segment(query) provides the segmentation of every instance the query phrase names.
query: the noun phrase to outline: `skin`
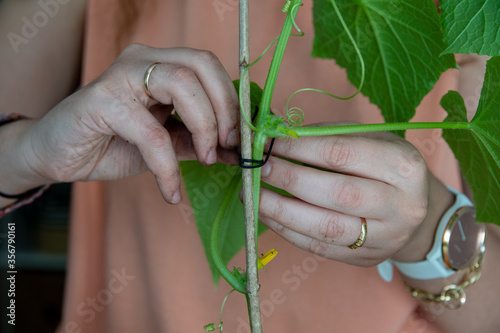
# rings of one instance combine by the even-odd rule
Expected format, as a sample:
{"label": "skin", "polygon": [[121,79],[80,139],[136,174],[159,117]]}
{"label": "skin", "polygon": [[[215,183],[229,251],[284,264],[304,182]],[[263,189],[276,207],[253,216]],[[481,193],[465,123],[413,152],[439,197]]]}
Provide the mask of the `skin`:
{"label": "skin", "polygon": [[[232,148],[238,145],[238,100],[231,81],[217,58],[211,52],[188,49],[155,49],[140,45],[129,46],[104,73],[91,83],[72,94],[79,81],[85,1],[75,0],[60,8],[60,12],[17,55],[5,37],[0,40],[0,113],[18,112],[34,118],[0,126],[0,189],[6,193],[16,194],[47,183],[123,178],[149,170],[156,176],[159,188],[166,201],[177,204],[181,199],[178,193],[180,182],[178,160],[197,158],[204,166],[219,162],[234,163],[235,154]],[[432,245],[436,225],[442,213],[452,204],[453,196],[428,170],[418,151],[410,143],[388,133],[304,138],[299,140],[277,140],[272,154],[343,173],[332,173],[293,164],[272,156],[262,171],[263,180],[295,195],[294,200],[263,189],[260,204],[260,219],[274,231],[297,246],[330,259],[361,266],[371,266],[390,258],[401,261],[421,261]],[[483,275],[477,284],[467,289],[468,302],[458,311],[443,310],[438,316],[430,312],[429,317],[450,332],[493,332],[495,327],[500,327],[500,316],[490,315],[476,319],[480,313],[500,313],[494,291],[497,287],[500,236],[497,227],[488,226],[489,234]],[[19,30],[22,23],[17,18],[40,9],[35,1],[3,0],[0,5],[0,35]],[[366,217],[369,237],[363,247],[353,251],[345,247],[357,240],[360,230],[360,216]],[[439,280],[407,281],[413,286],[436,292],[449,282]],[[161,62],[153,71],[149,82],[153,99],[147,97],[143,89],[143,77],[147,68],[154,62]],[[174,107],[186,125],[176,122],[169,115]],[[12,200],[0,199],[0,208],[10,204]],[[464,273],[458,273],[450,279],[458,282]]]}
{"label": "skin", "polygon": [[[260,200],[262,221],[295,245],[328,258],[362,266],[373,266],[390,257],[402,261],[422,260],[426,252],[416,255],[414,251],[406,250],[405,246],[420,247],[422,241],[413,235],[414,231],[425,232],[423,224],[432,229],[437,216],[452,200],[451,193],[427,171],[426,165],[418,151],[406,141],[389,133],[374,133],[361,136],[345,136],[309,137],[298,140],[278,140],[273,149],[273,154],[294,159],[318,167],[336,171],[342,173],[333,173],[291,163],[273,156],[262,170],[263,181],[283,189],[297,197],[285,197],[264,189]],[[355,251],[348,248],[359,236],[361,227],[360,216],[366,217],[369,228],[369,236],[363,247]],[[429,200],[429,189],[432,185],[444,200]],[[436,210],[436,214],[430,214],[425,222],[428,212]]]}
{"label": "skin", "polygon": [[[130,45],[105,72],[92,82],[60,102],[41,118],[17,122],[3,126],[0,133],[2,140],[1,150],[3,156],[9,156],[0,162],[0,169],[14,171],[16,177],[3,178],[0,185],[5,193],[20,193],[41,184],[82,180],[113,179],[126,177],[149,170],[155,175],[160,191],[169,203],[180,203],[180,176],[178,160],[197,158],[203,165],[211,165],[219,161],[228,162],[236,156],[228,151],[239,144],[237,125],[238,121],[238,99],[231,80],[216,57],[210,52],[183,48],[167,49],[155,49],[140,45]],[[143,87],[144,74],[149,66],[156,62],[160,63],[150,75],[149,86],[153,99],[147,96]],[[1,110],[24,110],[6,95],[2,100]],[[14,79],[4,83],[11,87],[17,85],[16,91],[22,89],[22,80],[16,80],[19,76],[10,73]],[[174,122],[169,116],[174,108],[184,123]],[[11,60],[2,62],[2,73],[8,72]],[[52,84],[45,82],[45,86],[57,86],[57,76]],[[8,2],[5,7],[16,6]],[[52,97],[54,102],[61,95]],[[13,49],[5,45],[7,52]]]}

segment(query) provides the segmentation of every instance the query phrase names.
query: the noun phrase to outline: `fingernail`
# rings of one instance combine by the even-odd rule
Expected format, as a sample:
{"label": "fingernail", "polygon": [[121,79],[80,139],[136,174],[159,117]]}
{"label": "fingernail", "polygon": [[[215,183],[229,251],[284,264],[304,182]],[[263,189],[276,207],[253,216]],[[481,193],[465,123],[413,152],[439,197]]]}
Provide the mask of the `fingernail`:
{"label": "fingernail", "polygon": [[214,149],[210,151],[207,157],[207,163],[208,165],[212,165],[216,163],[217,161],[217,156],[216,149]]}
{"label": "fingernail", "polygon": [[175,194],[174,194],[172,198],[172,202],[170,203],[175,204],[179,204],[181,201],[181,194],[180,190],[177,190]]}
{"label": "fingernail", "polygon": [[229,146],[234,147],[238,146],[240,142],[239,131],[238,129],[233,129],[229,134],[228,136],[227,143]]}
{"label": "fingernail", "polygon": [[261,174],[262,177],[268,177],[270,173],[271,169],[270,161],[268,160],[266,164],[262,167]]}

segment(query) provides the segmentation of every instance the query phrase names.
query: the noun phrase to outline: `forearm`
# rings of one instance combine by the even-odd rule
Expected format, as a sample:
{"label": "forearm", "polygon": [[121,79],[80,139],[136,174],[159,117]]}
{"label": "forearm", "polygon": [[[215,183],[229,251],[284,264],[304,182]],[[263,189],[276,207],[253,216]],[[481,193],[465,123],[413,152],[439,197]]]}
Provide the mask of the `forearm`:
{"label": "forearm", "polygon": [[[47,179],[44,179],[32,166],[37,164],[32,162],[36,155],[31,148],[29,134],[35,122],[34,120],[26,120],[20,120],[0,126],[0,172],[2,176],[0,179],[0,192],[11,195],[17,195],[47,183]],[[15,202],[15,199],[7,199],[0,196],[0,207],[5,207]]]}

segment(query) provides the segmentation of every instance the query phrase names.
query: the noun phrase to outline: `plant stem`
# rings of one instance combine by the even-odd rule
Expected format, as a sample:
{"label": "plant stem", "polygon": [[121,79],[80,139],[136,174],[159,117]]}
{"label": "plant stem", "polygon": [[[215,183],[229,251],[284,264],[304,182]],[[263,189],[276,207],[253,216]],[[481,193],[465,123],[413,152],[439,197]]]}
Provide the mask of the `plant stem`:
{"label": "plant stem", "polygon": [[219,231],[221,223],[231,200],[234,196],[238,187],[239,181],[238,177],[233,177],[232,181],[231,181],[219,207],[210,233],[210,251],[214,264],[219,272],[228,283],[236,290],[241,293],[245,293],[245,286],[241,284],[238,280],[227,268],[221,259],[218,247]]}
{"label": "plant stem", "polygon": [[270,110],[271,101],[277,79],[277,78],[285,50],[287,44],[293,27],[293,23],[299,7],[303,2],[300,0],[293,0],[289,8],[290,8],[285,20],[282,30],[277,43],[268,74],[264,88],[258,115],[257,120],[257,126],[260,126],[266,119],[269,114]]}
{"label": "plant stem", "polygon": [[[252,333],[261,333],[262,329],[259,296],[258,292],[260,287],[258,279],[257,256],[256,242],[257,238],[255,225],[254,204],[252,186],[252,170],[243,168],[242,172],[243,182],[243,199],[245,210],[245,242],[247,282],[246,290],[250,324]],[[250,80],[249,75],[243,75],[250,62],[249,51],[249,11],[248,0],[239,0],[239,17],[240,57],[239,61],[240,67],[240,80],[241,85],[240,98],[242,102],[244,112],[247,112],[247,118],[250,118]],[[246,159],[250,159],[252,155],[251,139],[252,139],[251,131],[248,125],[242,117],[241,122],[241,150],[242,158]]]}
{"label": "plant stem", "polygon": [[435,129],[439,128],[444,129],[466,129],[469,127],[469,123],[463,122],[413,122],[408,123],[389,123],[369,124],[349,125],[322,127],[293,127],[293,130],[300,136],[318,136],[367,132],[384,131],[409,130],[414,129]]}
{"label": "plant stem", "polygon": [[[270,112],[270,108],[272,97],[283,57],[294,23],[295,18],[297,14],[298,9],[302,4],[302,0],[292,0],[288,10],[282,30],[277,42],[264,88],[256,123],[257,127],[261,127],[265,123]],[[267,137],[265,133],[261,131],[257,131],[254,137],[254,141],[252,158],[255,160],[262,160],[264,147]],[[261,169],[256,167],[253,171],[253,185],[254,207],[254,216],[258,217],[258,202],[260,195],[260,189]],[[257,229],[258,221],[256,218],[255,223]]]}

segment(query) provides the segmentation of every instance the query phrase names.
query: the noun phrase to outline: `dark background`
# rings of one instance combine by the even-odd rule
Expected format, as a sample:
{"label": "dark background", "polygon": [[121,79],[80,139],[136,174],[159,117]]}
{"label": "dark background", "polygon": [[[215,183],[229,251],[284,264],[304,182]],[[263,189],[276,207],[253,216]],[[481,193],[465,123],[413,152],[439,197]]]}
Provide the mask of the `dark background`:
{"label": "dark background", "polygon": [[[68,210],[70,199],[71,184],[58,184],[53,186],[34,202],[0,219],[0,305],[2,309],[0,332],[5,333],[44,333],[55,332],[61,317],[62,305],[66,267],[66,258],[68,239]],[[9,288],[7,278],[7,223],[16,223],[15,241],[16,255],[16,289],[15,293],[16,315],[15,327],[8,323],[9,318],[6,314],[9,299],[7,293]]]}

